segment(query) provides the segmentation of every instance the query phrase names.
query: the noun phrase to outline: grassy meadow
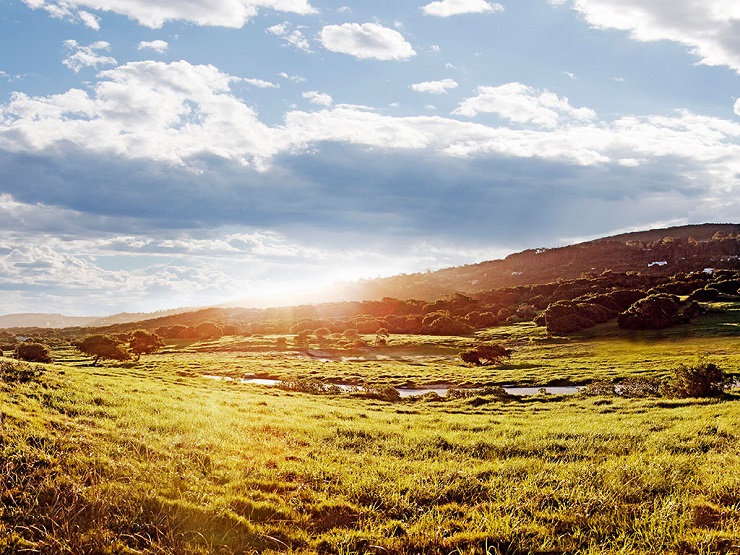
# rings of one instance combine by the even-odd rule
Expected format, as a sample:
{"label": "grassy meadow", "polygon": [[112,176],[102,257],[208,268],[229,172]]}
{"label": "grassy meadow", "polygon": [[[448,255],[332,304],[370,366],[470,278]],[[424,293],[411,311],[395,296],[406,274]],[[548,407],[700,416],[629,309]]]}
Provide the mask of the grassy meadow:
{"label": "grassy meadow", "polygon": [[[391,336],[387,346],[341,350],[329,344],[311,344],[307,350],[276,348],[277,337],[228,337],[205,343],[176,344],[134,363],[94,365],[71,348],[56,348],[54,364],[30,365],[0,358],[0,554],[205,554],[294,553],[381,554],[740,553],[740,394],[708,399],[566,395],[501,396],[493,388],[445,399],[432,395],[393,401],[377,400],[361,392],[321,395],[207,377],[257,377],[363,385],[419,386],[437,384],[463,386],[582,384],[639,377],[669,379],[673,368],[703,352],[729,373],[740,374],[740,306],[727,304],[725,313],[712,313],[687,325],[660,332],[622,332],[609,323],[570,338],[550,338],[530,323],[496,327],[472,337]],[[502,341],[515,351],[510,361],[499,367],[466,367],[456,355],[477,340]]]}

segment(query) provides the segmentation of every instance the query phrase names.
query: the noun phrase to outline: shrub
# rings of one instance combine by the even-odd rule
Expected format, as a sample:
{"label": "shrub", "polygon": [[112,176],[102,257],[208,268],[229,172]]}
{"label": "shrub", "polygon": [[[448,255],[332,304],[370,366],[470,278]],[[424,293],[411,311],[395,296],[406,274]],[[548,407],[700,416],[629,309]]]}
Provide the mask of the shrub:
{"label": "shrub", "polygon": [[343,331],[342,336],[347,339],[355,339],[359,337],[359,333],[357,329],[353,328],[348,328]]}
{"label": "shrub", "polygon": [[277,387],[284,390],[320,395],[338,395],[343,393],[344,391],[341,387],[336,385],[312,380],[298,380],[283,380],[277,383]]}
{"label": "shrub", "polygon": [[692,301],[705,302],[710,302],[716,300],[720,294],[719,290],[709,287],[702,289],[698,289],[691,293],[688,299]]}
{"label": "shrub", "polygon": [[517,308],[516,315],[524,320],[533,320],[537,315],[537,310],[534,306],[530,305],[521,305]]}
{"label": "shrub", "polygon": [[638,289],[617,289],[606,293],[592,293],[578,297],[574,301],[581,303],[586,303],[598,305],[617,312],[622,312],[626,310],[633,304],[639,300],[647,296],[647,293]]}
{"label": "shrub", "polygon": [[[429,324],[424,324],[427,329],[428,333],[435,335],[469,335],[472,331],[472,327],[462,320],[460,320],[447,316],[443,316],[434,320]],[[427,318],[423,319],[426,323]]]}
{"label": "shrub", "polygon": [[223,336],[223,330],[219,325],[213,322],[203,322],[193,327],[193,331],[196,339],[202,339],[206,340],[211,339],[217,339]]}
{"label": "shrub", "polygon": [[731,280],[723,280],[712,283],[711,287],[717,290],[721,293],[733,295],[737,295],[740,288],[740,280],[736,279]]}
{"label": "shrub", "polygon": [[654,294],[636,302],[626,311],[619,315],[618,322],[619,327],[624,329],[643,330],[663,329],[689,320],[682,314],[680,300],[676,296],[665,294]]}
{"label": "shrub", "polygon": [[23,361],[30,362],[50,363],[52,360],[51,351],[47,346],[40,343],[21,343],[16,347],[15,354],[16,358]]}
{"label": "shrub", "polygon": [[23,362],[19,362],[8,360],[0,361],[0,381],[7,383],[23,383],[34,380],[43,374],[43,367],[37,366],[32,366]]}
{"label": "shrub", "polygon": [[723,370],[700,355],[692,365],[682,364],[675,369],[675,376],[670,387],[670,392],[677,397],[681,398],[696,397],[711,397],[719,395],[731,385],[731,379]]}
{"label": "shrub", "polygon": [[363,388],[364,394],[368,398],[391,402],[399,401],[401,398],[400,392],[392,386],[388,385],[382,385],[374,386],[370,385]]}
{"label": "shrub", "polygon": [[602,305],[589,302],[561,301],[550,304],[544,314],[545,324],[549,333],[554,334],[566,334],[592,327],[598,323],[603,323],[616,315],[616,312]]}

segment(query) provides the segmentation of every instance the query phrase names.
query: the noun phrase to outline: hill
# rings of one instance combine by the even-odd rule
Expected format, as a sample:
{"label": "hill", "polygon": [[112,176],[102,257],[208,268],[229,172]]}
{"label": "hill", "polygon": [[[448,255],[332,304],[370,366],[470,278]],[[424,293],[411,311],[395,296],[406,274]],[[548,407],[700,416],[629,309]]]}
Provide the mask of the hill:
{"label": "hill", "polygon": [[355,300],[370,300],[391,297],[402,299],[434,300],[455,293],[471,294],[498,288],[547,283],[562,279],[574,279],[584,275],[606,272],[636,272],[652,275],[670,275],[681,272],[701,271],[704,267],[734,269],[740,267],[740,224],[701,224],[627,233],[562,247],[530,249],[511,255],[502,260],[488,261],[431,272],[402,275],[348,284],[344,290],[345,298]]}
{"label": "hill", "polygon": [[26,327],[49,328],[61,328],[77,326],[88,326],[98,319],[98,317],[76,317],[59,314],[33,313],[23,313],[21,314],[10,314],[0,316],[0,328],[22,328]]}
{"label": "hill", "polygon": [[122,313],[104,317],[98,316],[81,317],[67,316],[61,314],[31,313],[12,314],[0,316],[0,328],[42,328],[57,329],[73,327],[103,327],[111,325],[144,321],[159,317],[193,311],[193,308],[178,308],[180,309],[165,310],[147,313]]}

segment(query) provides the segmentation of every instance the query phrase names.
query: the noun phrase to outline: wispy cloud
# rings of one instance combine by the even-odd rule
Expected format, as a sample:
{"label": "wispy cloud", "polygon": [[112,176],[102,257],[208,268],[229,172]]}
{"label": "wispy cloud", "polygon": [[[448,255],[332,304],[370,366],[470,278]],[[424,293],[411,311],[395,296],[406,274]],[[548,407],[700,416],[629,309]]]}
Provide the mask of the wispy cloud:
{"label": "wispy cloud", "polygon": [[301,27],[294,28],[290,22],[286,22],[274,25],[266,29],[266,32],[282,38],[287,43],[302,51],[310,53],[311,49],[309,41],[304,35]]}
{"label": "wispy cloud", "polygon": [[72,70],[77,73],[84,68],[89,67],[97,68],[106,65],[116,65],[117,62],[115,58],[101,54],[100,51],[110,51],[110,44],[105,41],[99,41],[87,46],[79,45],[75,40],[71,39],[64,42],[65,49],[71,53],[63,60],[63,64]]}

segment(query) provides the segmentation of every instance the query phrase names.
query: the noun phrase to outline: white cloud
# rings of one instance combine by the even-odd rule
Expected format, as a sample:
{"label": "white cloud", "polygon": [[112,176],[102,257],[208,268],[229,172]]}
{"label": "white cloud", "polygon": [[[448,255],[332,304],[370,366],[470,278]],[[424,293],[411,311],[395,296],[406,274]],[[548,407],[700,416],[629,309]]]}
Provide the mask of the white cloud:
{"label": "white cloud", "polygon": [[496,87],[483,86],[478,88],[478,95],[463,101],[453,114],[474,117],[480,113],[495,113],[513,122],[525,124],[530,123],[543,127],[554,128],[560,124],[562,118],[583,122],[592,120],[597,116],[593,110],[586,108],[575,108],[571,107],[567,98],[561,98],[548,90],[538,91],[523,84],[514,82]]}
{"label": "white cloud", "polygon": [[734,105],[734,113],[739,116],[740,116],[740,99],[737,99]]}
{"label": "white cloud", "polygon": [[[266,172],[276,155],[309,151],[322,141],[394,150],[427,150],[442,156],[467,157],[500,156],[543,159],[579,165],[616,164],[628,167],[664,159],[697,182],[713,183],[718,188],[736,187],[740,166],[740,123],[682,112],[670,117],[626,117],[613,121],[596,121],[594,112],[586,108],[572,108],[566,100],[549,91],[540,92],[518,83],[503,87],[482,87],[478,96],[463,102],[458,110],[465,113],[496,112],[521,123],[535,123],[536,129],[486,125],[437,116],[393,117],[356,106],[339,104],[313,111],[291,110],[279,126],[271,127],[261,122],[252,108],[231,93],[231,85],[242,80],[219,71],[214,66],[195,66],[183,61],[169,64],[150,61],[132,63],[100,73],[99,80],[87,91],[72,89],[60,95],[32,97],[19,92],[12,95],[9,103],[0,106],[0,150],[21,153],[53,153],[75,148],[92,155],[164,162],[198,170],[204,156],[233,160]],[[305,94],[308,100],[330,101],[315,91]]]}
{"label": "white cloud", "polygon": [[333,100],[331,96],[325,93],[320,93],[317,91],[307,91],[302,94],[302,97],[308,100],[312,103],[324,106],[330,106],[333,104]]}
{"label": "white cloud", "polygon": [[417,92],[425,92],[435,94],[446,94],[448,89],[453,89],[458,87],[458,83],[452,79],[442,79],[444,80],[415,83],[411,85],[411,89]]}
{"label": "white cloud", "polygon": [[291,75],[285,72],[281,72],[277,75],[284,79],[297,83],[301,83],[306,81],[307,79],[305,77],[298,75]]}
{"label": "white cloud", "polygon": [[498,3],[489,2],[485,0],[442,0],[433,2],[421,7],[422,11],[427,15],[442,17],[447,17],[455,15],[477,13],[491,13],[505,10],[504,7]]}
{"label": "white cloud", "polygon": [[241,80],[241,81],[255,87],[260,88],[272,88],[276,89],[280,88],[280,85],[264,80],[252,78],[245,78]]}
{"label": "white cloud", "polygon": [[100,80],[92,89],[92,95],[75,88],[63,94],[46,97],[30,97],[22,93],[13,94],[9,105],[0,108],[0,148],[12,151],[45,149],[62,142],[92,152],[107,152],[134,159],[143,158],[181,164],[186,160],[205,154],[236,160],[241,163],[258,165],[276,153],[275,132],[258,121],[254,110],[230,94],[230,84],[241,79],[220,72],[214,66],[195,66],[183,61],[168,64],[142,60],[99,73]]}
{"label": "white cloud", "polygon": [[169,46],[168,42],[161,40],[156,40],[152,41],[143,41],[139,42],[138,46],[138,50],[150,49],[156,52],[161,54],[166,52]]}
{"label": "white cloud", "polygon": [[280,24],[276,24],[266,29],[266,32],[278,36],[283,36],[288,33],[291,26],[290,22],[285,22]]}
{"label": "white cloud", "polygon": [[285,22],[281,24],[277,24],[267,28],[265,32],[281,37],[284,41],[300,50],[307,52],[311,52],[310,43],[301,30],[301,26],[293,30],[291,22]]}
{"label": "white cloud", "polygon": [[320,39],[324,47],[330,51],[352,55],[360,59],[399,60],[407,59],[417,54],[412,47],[399,32],[374,23],[366,23],[361,25],[356,23],[349,23],[341,25],[330,25],[323,28],[320,35]]}
{"label": "white cloud", "polygon": [[81,46],[74,40],[67,40],[64,43],[66,49],[72,52],[62,63],[76,73],[86,67],[90,67],[97,68],[104,65],[114,65],[118,62],[112,57],[100,54],[96,51],[110,51],[110,43],[103,41],[99,41],[87,46]]}
{"label": "white cloud", "polygon": [[51,17],[73,23],[81,23],[87,27],[94,30],[100,30],[100,18],[89,12],[84,10],[75,11],[69,2],[47,2],[44,0],[23,0],[26,5],[33,9],[42,9],[48,13]]}
{"label": "white cloud", "polygon": [[82,10],[76,13],[82,23],[87,27],[94,30],[100,30],[100,23],[99,25],[100,18],[89,12]]}
{"label": "white cloud", "polygon": [[740,42],[737,38],[740,34],[740,3],[735,0],[715,0],[702,2],[694,0],[675,0],[668,2],[661,0],[574,0],[573,8],[582,13],[588,22],[595,27],[629,31],[632,38],[641,41],[652,41],[669,40],[687,45],[703,64],[714,66],[727,66],[740,73]]}
{"label": "white cloud", "polygon": [[75,8],[88,8],[94,10],[108,11],[126,16],[137,21],[141,24],[153,28],[160,28],[166,21],[186,21],[201,25],[207,25],[240,28],[257,15],[260,9],[268,9],[283,12],[306,15],[317,12],[306,0],[194,0],[187,2],[176,0],[160,0],[153,2],[146,0],[59,0],[55,1],[37,0],[22,0],[32,9],[44,9],[54,17],[69,18]]}

